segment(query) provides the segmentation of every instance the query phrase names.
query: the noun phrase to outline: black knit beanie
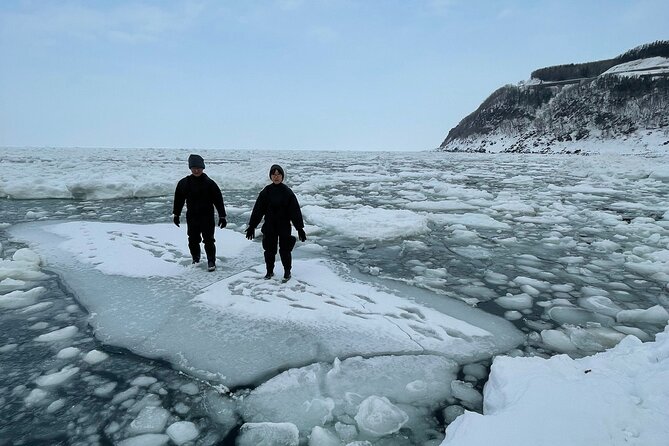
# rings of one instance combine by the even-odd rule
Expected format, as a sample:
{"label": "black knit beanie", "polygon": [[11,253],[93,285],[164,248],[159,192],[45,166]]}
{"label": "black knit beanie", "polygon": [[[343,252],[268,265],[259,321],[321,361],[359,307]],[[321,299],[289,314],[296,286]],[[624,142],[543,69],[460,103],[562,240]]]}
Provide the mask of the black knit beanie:
{"label": "black knit beanie", "polygon": [[272,173],[277,169],[285,180],[285,176],[283,168],[279,165],[277,164],[273,164],[270,169],[269,174],[270,179],[271,179]]}
{"label": "black knit beanie", "polygon": [[195,154],[191,154],[188,159],[188,162],[189,168],[198,167],[204,169],[205,169],[205,164],[203,158],[200,156]]}

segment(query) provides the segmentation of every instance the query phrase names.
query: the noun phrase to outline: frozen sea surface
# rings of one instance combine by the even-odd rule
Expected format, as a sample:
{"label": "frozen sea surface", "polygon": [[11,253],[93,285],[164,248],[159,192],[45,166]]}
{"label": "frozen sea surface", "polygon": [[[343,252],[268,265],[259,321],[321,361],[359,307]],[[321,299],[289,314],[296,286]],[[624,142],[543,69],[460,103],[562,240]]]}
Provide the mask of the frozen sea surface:
{"label": "frozen sea surface", "polygon": [[485,359],[521,344],[523,337],[508,322],[456,301],[434,295],[422,300],[412,293],[350,278],[343,265],[321,255],[294,259],[294,276],[288,284],[277,280],[263,281],[264,267],[259,243],[248,242],[240,232],[226,229],[218,232],[220,273],[208,274],[203,264],[193,265],[183,244],[186,229],[167,224],[139,224],[76,221],[61,223],[33,223],[18,225],[9,229],[14,239],[27,241],[52,269],[58,273],[91,314],[89,321],[99,340],[149,357],[165,359],[187,372],[205,379],[213,379],[229,387],[256,385],[281,370],[357,356],[370,357],[382,355],[438,355],[463,363]]}
{"label": "frozen sea surface", "polygon": [[[233,444],[253,444],[259,436],[290,444],[295,441],[334,445],[366,440],[372,444],[439,444],[444,437],[444,426],[465,410],[484,411],[482,393],[492,356],[547,358],[562,352],[577,360],[615,346],[629,333],[646,342],[662,331],[669,317],[669,165],[666,158],[467,155],[429,153],[203,152],[208,172],[223,188],[230,225],[218,233],[219,269],[213,276],[189,265],[184,232],[169,224],[174,183],[186,173],[187,150],[2,150],[0,174],[1,215],[0,248],[0,372],[0,444]],[[267,168],[277,161],[303,206],[309,239],[295,250],[294,281],[285,284],[260,282],[262,256],[259,243],[246,241],[242,236],[254,199],[267,178]]]}

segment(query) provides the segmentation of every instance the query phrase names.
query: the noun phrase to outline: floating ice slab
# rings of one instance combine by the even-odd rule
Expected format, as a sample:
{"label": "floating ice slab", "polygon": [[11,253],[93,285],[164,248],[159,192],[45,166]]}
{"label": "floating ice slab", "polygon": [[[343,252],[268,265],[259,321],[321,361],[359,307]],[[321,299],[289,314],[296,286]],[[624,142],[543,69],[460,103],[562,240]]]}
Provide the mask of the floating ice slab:
{"label": "floating ice slab", "polygon": [[262,250],[258,243],[247,241],[241,233],[229,230],[216,231],[220,269],[210,274],[200,265],[192,265],[187,250],[185,229],[166,224],[143,225],[78,221],[61,223],[35,222],[9,228],[14,238],[29,242],[50,268],[59,273],[90,313],[90,322],[98,338],[107,343],[126,348],[144,356],[164,358],[180,368],[202,377],[218,380],[229,386],[258,383],[285,369],[358,356],[434,354],[462,362],[472,362],[512,348],[522,341],[522,336],[508,322],[457,302],[410,287],[389,288],[379,282],[371,283],[355,278],[341,265],[330,260],[313,258],[294,261],[293,279],[285,284],[277,280],[262,281]]}
{"label": "floating ice slab", "polygon": [[[407,407],[412,406],[433,411],[445,400],[451,396],[450,382],[456,378],[458,365],[442,356],[429,355],[405,356],[382,356],[371,358],[354,357],[343,361],[336,360],[333,364],[315,364],[299,369],[288,370],[257,387],[240,404],[240,413],[247,422],[288,422],[296,425],[301,433],[308,433],[315,427],[350,421],[354,417],[359,416],[357,427],[363,430],[381,432],[381,426],[373,429],[372,413],[378,413],[380,418],[384,407],[389,406],[378,400],[380,394],[387,401]],[[382,435],[393,433],[409,420],[403,416],[404,421]],[[400,414],[393,409],[392,413]]]}
{"label": "floating ice slab", "polygon": [[393,404],[385,397],[370,396],[361,403],[358,412],[355,417],[356,422],[362,432],[374,437],[379,437],[391,434],[398,431],[408,420],[407,414]]}
{"label": "floating ice slab", "polygon": [[[317,206],[310,205],[303,208],[304,215],[312,223],[325,228],[333,229],[338,233],[348,237],[364,240],[383,240],[397,238],[404,238],[410,235],[425,233],[429,231],[427,218],[409,210],[391,210],[375,208],[368,206],[363,206],[353,209],[329,209]],[[366,224],[351,224],[352,221],[364,221]]]}
{"label": "floating ice slab", "polygon": [[574,360],[563,354],[549,359],[499,357],[494,360],[489,380],[484,389],[484,415],[468,411],[447,428],[443,446],[475,446],[493,444],[521,446],[562,446],[623,445],[664,446],[668,444],[669,434],[667,402],[669,398],[669,327],[656,336],[656,341],[643,344],[635,337],[629,336],[612,349],[592,356]]}
{"label": "floating ice slab", "polygon": [[245,423],[240,430],[239,436],[236,441],[236,445],[243,446],[271,445],[274,446],[298,446],[299,442],[299,433],[296,427],[289,423]]}
{"label": "floating ice slab", "polygon": [[173,442],[179,445],[190,441],[195,439],[199,434],[197,427],[194,423],[185,421],[180,421],[172,424],[167,428],[166,432],[170,437]]}
{"label": "floating ice slab", "polygon": [[16,290],[0,296],[0,308],[13,309],[28,307],[36,304],[37,300],[46,290],[44,287],[37,287],[27,291]]}

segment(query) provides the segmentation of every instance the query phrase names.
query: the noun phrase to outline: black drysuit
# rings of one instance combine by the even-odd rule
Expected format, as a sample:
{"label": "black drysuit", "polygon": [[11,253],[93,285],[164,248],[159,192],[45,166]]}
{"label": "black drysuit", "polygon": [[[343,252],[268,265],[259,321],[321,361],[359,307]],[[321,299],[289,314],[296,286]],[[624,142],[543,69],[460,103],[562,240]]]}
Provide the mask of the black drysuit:
{"label": "black drysuit", "polygon": [[263,236],[262,244],[264,251],[265,262],[269,273],[273,272],[278,242],[278,250],[284,271],[290,272],[292,264],[292,257],[291,252],[296,242],[296,238],[291,235],[291,222],[296,229],[300,230],[304,228],[303,218],[297,198],[290,188],[283,183],[277,184],[272,183],[266,186],[260,193],[255,203],[249,223],[249,228],[256,228],[264,216],[264,223],[261,229]]}
{"label": "black drysuit", "polygon": [[225,218],[226,214],[221,190],[215,182],[203,173],[198,177],[191,175],[185,177],[178,182],[175,192],[173,214],[179,217],[185,202],[187,208],[186,217],[187,223],[188,245],[194,261],[200,261],[200,242],[204,241],[205,252],[208,260],[215,261],[216,252],[214,234],[215,228],[214,207],[218,213],[219,218]]}

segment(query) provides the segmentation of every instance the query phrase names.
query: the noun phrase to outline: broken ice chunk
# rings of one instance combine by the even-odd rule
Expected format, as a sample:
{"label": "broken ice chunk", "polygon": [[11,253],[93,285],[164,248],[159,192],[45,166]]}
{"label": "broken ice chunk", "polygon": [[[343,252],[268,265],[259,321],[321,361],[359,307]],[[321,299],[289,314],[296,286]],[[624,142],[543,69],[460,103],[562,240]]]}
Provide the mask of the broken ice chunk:
{"label": "broken ice chunk", "polygon": [[386,397],[373,396],[367,398],[361,403],[357,414],[354,418],[361,432],[377,437],[388,435],[397,432],[407,422],[409,418],[407,414],[389,401]]}

